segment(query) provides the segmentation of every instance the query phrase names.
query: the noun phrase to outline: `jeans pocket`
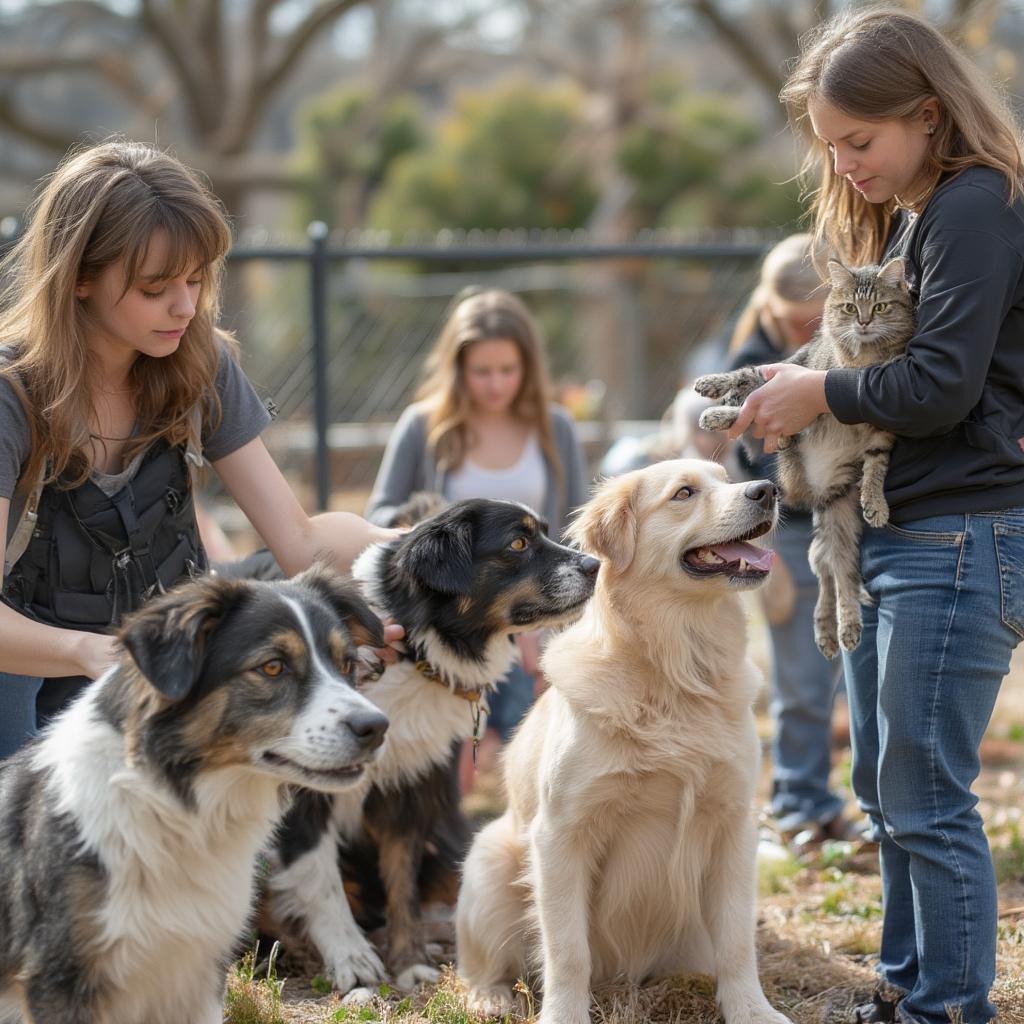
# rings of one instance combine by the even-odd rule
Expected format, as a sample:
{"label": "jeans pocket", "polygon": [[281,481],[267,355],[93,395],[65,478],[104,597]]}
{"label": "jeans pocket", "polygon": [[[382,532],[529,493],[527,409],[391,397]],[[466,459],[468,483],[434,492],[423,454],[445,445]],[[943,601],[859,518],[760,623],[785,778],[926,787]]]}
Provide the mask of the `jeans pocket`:
{"label": "jeans pocket", "polygon": [[1002,621],[1024,640],[1024,525],[996,522],[993,526],[996,555],[1000,575],[1001,609]]}
{"label": "jeans pocket", "polygon": [[889,533],[898,538],[915,543],[945,546],[959,546],[963,540],[963,532],[914,529],[909,529],[889,523],[883,528]]}

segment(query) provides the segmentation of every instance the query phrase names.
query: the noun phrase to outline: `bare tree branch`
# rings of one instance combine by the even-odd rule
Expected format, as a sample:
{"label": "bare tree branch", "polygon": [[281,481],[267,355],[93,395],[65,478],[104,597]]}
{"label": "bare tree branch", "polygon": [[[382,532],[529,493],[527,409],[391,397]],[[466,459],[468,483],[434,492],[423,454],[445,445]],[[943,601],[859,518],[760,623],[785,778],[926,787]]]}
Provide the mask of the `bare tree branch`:
{"label": "bare tree branch", "polygon": [[0,56],[0,76],[14,76],[23,77],[82,71],[96,72],[100,70],[104,61],[113,55],[108,50],[90,53],[68,54],[59,52],[37,53],[13,53]]}
{"label": "bare tree branch", "polygon": [[351,10],[369,0],[329,0],[314,8],[283,42],[280,55],[269,66],[257,67],[255,76],[245,100],[244,107],[224,139],[220,148],[226,154],[238,153],[246,147],[270,99],[312,42],[324,31]]}
{"label": "bare tree branch", "polygon": [[206,71],[218,95],[224,97],[226,92],[226,79],[225,72],[228,65],[227,54],[224,49],[224,17],[223,6],[220,0],[205,0],[200,17],[196,21],[198,27],[197,40],[202,49]]}
{"label": "bare tree branch", "polygon": [[755,81],[774,97],[778,96],[784,82],[780,61],[774,61],[765,54],[763,45],[757,40],[748,35],[740,25],[722,11],[714,0],[689,0],[689,7],[712,27],[720,39],[727,44],[733,54],[743,65]]}
{"label": "bare tree branch", "polygon": [[212,111],[210,100],[217,97],[213,83],[203,68],[199,66],[189,41],[182,33],[176,20],[168,17],[152,0],[141,0],[140,19],[148,35],[161,51],[178,78],[189,119],[198,138],[208,138],[214,133],[217,123],[215,112],[219,104],[213,104]]}
{"label": "bare tree branch", "polygon": [[38,123],[37,119],[28,120],[21,117],[11,105],[8,96],[0,96],[0,126],[9,130],[21,138],[47,150],[62,154],[78,141],[77,136],[48,129]]}

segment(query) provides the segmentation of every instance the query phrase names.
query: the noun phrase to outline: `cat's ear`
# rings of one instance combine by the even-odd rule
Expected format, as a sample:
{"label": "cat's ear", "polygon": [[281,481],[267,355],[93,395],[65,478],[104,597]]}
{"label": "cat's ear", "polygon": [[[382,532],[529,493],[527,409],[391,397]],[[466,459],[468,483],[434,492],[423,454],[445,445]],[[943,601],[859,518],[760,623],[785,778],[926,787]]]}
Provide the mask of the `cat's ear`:
{"label": "cat's ear", "polygon": [[892,287],[898,287],[907,290],[905,260],[901,257],[896,257],[887,261],[878,272],[878,280],[883,283]]}
{"label": "cat's ear", "polygon": [[855,280],[855,275],[837,259],[832,258],[827,261],[827,267],[833,288],[838,288],[852,285]]}

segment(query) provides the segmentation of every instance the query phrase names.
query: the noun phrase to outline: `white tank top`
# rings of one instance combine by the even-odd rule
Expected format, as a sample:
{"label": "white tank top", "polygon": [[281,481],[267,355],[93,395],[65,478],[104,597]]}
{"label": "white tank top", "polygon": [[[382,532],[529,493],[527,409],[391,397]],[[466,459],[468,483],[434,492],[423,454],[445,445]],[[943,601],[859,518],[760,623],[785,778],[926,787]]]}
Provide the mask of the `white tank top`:
{"label": "white tank top", "polygon": [[481,467],[467,457],[458,469],[447,474],[444,487],[444,495],[450,502],[471,498],[488,498],[521,502],[539,513],[543,508],[547,484],[547,469],[536,434],[531,433],[517,462],[508,468],[492,469]]}

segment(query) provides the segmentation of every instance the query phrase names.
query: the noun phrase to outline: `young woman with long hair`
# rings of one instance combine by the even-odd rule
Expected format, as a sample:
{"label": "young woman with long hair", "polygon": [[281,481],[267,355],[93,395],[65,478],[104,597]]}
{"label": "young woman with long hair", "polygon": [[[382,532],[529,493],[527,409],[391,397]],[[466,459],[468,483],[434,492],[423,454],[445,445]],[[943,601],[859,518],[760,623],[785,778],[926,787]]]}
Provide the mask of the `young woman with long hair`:
{"label": "young woman with long hair", "polygon": [[886,483],[890,523],[864,532],[860,564],[867,596],[862,641],[844,660],[850,700],[854,789],[880,843],[884,915],[878,972],[884,985],[856,1020],[945,1024],[950,1018],[977,1024],[996,1016],[989,994],[995,973],[996,887],[990,852],[971,786],[979,771],[979,747],[1012,653],[1024,634],[1024,287],[1024,184],[1018,127],[969,60],[926,21],[901,9],[868,8],[844,13],[809,35],[782,95],[794,127],[811,144],[806,173],[816,174],[815,231],[849,264],[877,263],[898,254],[906,259],[919,322],[905,357],[882,366],[817,372],[794,366],[766,365],[767,384],[749,397],[731,434],[751,428],[769,450],[827,410],[846,423],[868,422],[897,436]]}
{"label": "young woman with long hair", "polygon": [[[190,468],[205,456],[286,571],[295,572],[323,556],[346,567],[367,543],[394,535],[348,513],[307,517],[258,436],[271,418],[240,370],[235,339],[217,327],[221,276],[231,233],[219,203],[192,172],[163,151],[126,141],[111,141],[70,155],[45,183],[28,217],[27,228],[3,264],[7,282],[0,310],[0,547],[5,563],[0,622],[0,671],[42,680],[37,707],[43,721],[113,662],[112,627],[151,593],[205,568],[206,560],[196,527]],[[24,737],[3,737],[8,747]]]}

